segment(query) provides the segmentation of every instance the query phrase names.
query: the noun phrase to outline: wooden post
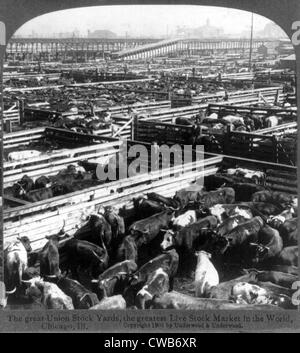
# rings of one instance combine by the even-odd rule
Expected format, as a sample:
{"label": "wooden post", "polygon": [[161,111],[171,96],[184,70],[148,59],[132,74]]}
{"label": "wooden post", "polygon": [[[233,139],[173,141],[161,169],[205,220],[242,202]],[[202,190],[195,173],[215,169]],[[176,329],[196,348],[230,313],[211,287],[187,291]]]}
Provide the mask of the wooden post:
{"label": "wooden post", "polygon": [[226,131],[223,142],[223,153],[226,154],[227,154],[227,147],[229,146],[231,133],[231,125],[228,125]]}
{"label": "wooden post", "polygon": [[135,115],[132,123],[131,138],[133,140],[138,140],[138,117],[139,116]]}
{"label": "wooden post", "polygon": [[275,135],[272,136],[273,153],[273,162],[275,163],[279,163],[278,149],[277,136]]}
{"label": "wooden post", "polygon": [[12,131],[12,121],[10,120],[6,120],[5,123],[5,132],[7,133],[11,133]]}
{"label": "wooden post", "polygon": [[19,111],[20,121],[19,120],[20,125],[24,122],[25,118],[24,113],[24,100],[20,99],[22,100],[18,100]]}

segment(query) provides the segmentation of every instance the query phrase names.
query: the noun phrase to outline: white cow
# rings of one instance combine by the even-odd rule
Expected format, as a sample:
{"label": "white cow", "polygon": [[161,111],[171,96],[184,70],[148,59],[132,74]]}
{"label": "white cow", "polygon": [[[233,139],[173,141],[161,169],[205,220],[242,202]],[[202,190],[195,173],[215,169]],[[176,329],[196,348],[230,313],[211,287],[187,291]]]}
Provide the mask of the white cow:
{"label": "white cow", "polygon": [[188,211],[187,211],[183,214],[177,217],[175,217],[172,219],[173,225],[178,227],[181,228],[185,227],[197,221],[196,211],[194,210],[190,210]]}
{"label": "white cow", "polygon": [[274,127],[278,125],[278,118],[275,116],[270,116],[265,119],[265,123],[266,127]]}
{"label": "white cow", "polygon": [[234,115],[230,115],[223,117],[223,120],[227,121],[228,123],[233,124],[239,123],[244,124],[244,119],[242,117],[232,116]]}
{"label": "white cow", "polygon": [[24,272],[28,266],[28,252],[32,251],[28,237],[24,236],[10,243],[5,247],[4,252],[4,257],[6,276],[5,281],[8,285],[10,290],[9,294],[15,292],[16,288],[20,286],[22,280],[22,276]]}
{"label": "white cow", "polygon": [[237,205],[225,204],[217,204],[209,208],[209,210],[210,214],[216,217],[219,223],[221,223],[230,216],[241,216],[245,218],[245,219],[249,219],[253,218],[253,215],[250,209],[245,207],[241,207]]}
{"label": "white cow", "polygon": [[126,302],[122,295],[114,295],[114,296],[103,298],[99,303],[94,306],[89,308],[89,310],[122,310],[126,309]]}
{"label": "white cow", "polygon": [[214,113],[210,114],[211,115],[205,117],[205,119],[216,120],[218,119],[218,114],[217,113]]}
{"label": "white cow", "polygon": [[248,282],[240,282],[233,286],[232,291],[232,295],[234,299],[237,303],[244,304],[268,304],[268,299],[266,290],[256,285],[247,283]]}
{"label": "white cow", "polygon": [[204,251],[200,251],[195,253],[197,257],[197,264],[195,274],[195,297],[203,297],[211,287],[219,285],[219,276],[217,271],[214,266],[210,260],[211,256],[212,255]]}
{"label": "white cow", "polygon": [[20,151],[10,152],[8,155],[8,160],[12,162],[16,162],[21,161],[28,159],[34,158],[39,156],[43,153],[42,152],[35,150],[23,150],[25,151]]}
{"label": "white cow", "polygon": [[261,171],[256,171],[248,169],[242,168],[231,168],[227,169],[227,174],[230,175],[242,176],[249,179],[257,178],[260,179],[265,179],[265,173]]}
{"label": "white cow", "polygon": [[42,294],[42,303],[47,309],[64,310],[74,310],[72,299],[68,296],[54,283],[46,282],[40,277],[35,277],[31,279],[26,281],[22,280],[28,287],[25,293],[30,296],[31,291],[35,290],[39,290]]}

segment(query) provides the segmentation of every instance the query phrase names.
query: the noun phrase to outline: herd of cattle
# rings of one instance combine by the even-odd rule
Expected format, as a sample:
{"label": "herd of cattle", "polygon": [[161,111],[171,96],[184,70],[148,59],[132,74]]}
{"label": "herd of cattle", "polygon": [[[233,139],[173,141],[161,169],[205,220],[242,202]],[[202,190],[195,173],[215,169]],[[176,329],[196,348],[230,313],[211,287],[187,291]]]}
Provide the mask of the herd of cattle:
{"label": "herd of cattle", "polygon": [[24,235],[6,245],[4,250],[6,297],[2,305],[9,304],[12,308],[17,305],[32,309],[122,309],[129,308],[146,309],[150,308],[205,309],[295,309],[292,300],[293,292],[292,285],[297,279],[298,264],[297,229],[297,198],[289,194],[272,191],[264,186],[265,173],[241,168],[232,168],[204,178],[204,186],[198,181],[179,191],[171,198],[153,192],[133,199],[118,209],[112,206],[100,207],[72,237],[67,236],[63,228],[58,234],[47,236],[47,242],[39,252],[32,251],[29,238]]}
{"label": "herd of cattle", "polygon": [[[212,130],[226,131],[230,125],[232,131],[249,132],[262,129],[267,128],[275,127],[283,123],[291,121],[279,114],[274,113],[266,115],[267,114],[252,114],[250,113],[241,115],[237,113],[235,114],[231,114],[226,111],[226,109],[221,109],[216,113],[202,112],[190,118],[180,117],[174,119],[175,124],[183,125],[187,126],[196,125],[201,128],[202,134],[205,134],[207,131]],[[268,108],[265,104],[263,108]],[[278,110],[280,114],[280,109],[278,106]]]}
{"label": "herd of cattle", "polygon": [[[103,157],[102,160],[98,160],[97,162],[80,161],[76,164],[72,164],[61,170],[55,175],[43,176],[32,178],[25,174],[19,181],[4,189],[4,195],[10,197],[21,199],[30,202],[36,202],[49,199],[53,197],[59,196],[98,185],[106,181],[97,179],[96,170],[99,162],[101,162],[104,168],[111,162],[113,164],[113,157]],[[35,156],[39,156],[42,152],[34,150],[11,152],[8,157],[12,159],[12,153],[15,158],[14,160],[22,160],[26,159],[26,156],[31,158]]]}

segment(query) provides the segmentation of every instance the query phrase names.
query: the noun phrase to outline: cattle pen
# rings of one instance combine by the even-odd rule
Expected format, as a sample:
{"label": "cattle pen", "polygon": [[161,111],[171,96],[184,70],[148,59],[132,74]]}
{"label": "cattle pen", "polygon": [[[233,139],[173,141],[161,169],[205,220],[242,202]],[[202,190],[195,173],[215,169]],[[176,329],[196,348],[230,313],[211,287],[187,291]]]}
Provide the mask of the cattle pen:
{"label": "cattle pen", "polygon": [[[5,280],[9,308],[30,308],[37,303],[46,309],[59,304],[47,303],[43,289],[39,298],[33,298],[31,289],[49,286],[60,290],[61,309],[203,309],[210,308],[272,310],[297,309],[292,300],[292,280],[297,279],[298,263],[297,232],[298,190],[297,173],[297,115],[295,70],[280,68],[280,47],[274,39],[255,39],[250,49],[248,39],[195,39],[185,34],[186,38],[152,39],[97,39],[81,38],[44,40],[40,38],[13,38],[8,46],[3,85],[3,225]],[[18,279],[9,266],[9,251],[22,252]],[[266,42],[274,48],[267,52]],[[18,48],[19,41],[29,44]],[[36,52],[25,52],[31,46]],[[43,45],[46,52],[38,52]],[[53,46],[56,42],[56,55]]]}

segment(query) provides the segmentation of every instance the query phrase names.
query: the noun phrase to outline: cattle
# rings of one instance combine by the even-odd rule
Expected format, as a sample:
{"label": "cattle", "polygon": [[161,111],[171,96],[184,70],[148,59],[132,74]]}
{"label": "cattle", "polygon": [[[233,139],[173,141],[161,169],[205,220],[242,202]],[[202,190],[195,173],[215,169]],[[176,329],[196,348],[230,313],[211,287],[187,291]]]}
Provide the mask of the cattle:
{"label": "cattle", "polygon": [[196,183],[192,184],[188,187],[175,192],[174,200],[180,205],[181,208],[187,207],[186,206],[191,203],[193,204],[196,203],[199,199],[200,196],[203,189],[203,186]]}
{"label": "cattle", "polygon": [[182,117],[177,117],[175,120],[175,124],[183,125],[188,126],[189,126],[193,125],[191,121],[189,119]]}
{"label": "cattle", "polygon": [[31,292],[39,290],[42,294],[42,303],[47,309],[64,310],[73,310],[74,308],[73,304],[72,299],[68,296],[54,283],[46,282],[42,279],[37,277],[27,281],[23,281],[28,287],[26,293],[29,297]]}
{"label": "cattle", "polygon": [[265,261],[273,258],[279,254],[283,248],[283,242],[280,236],[278,231],[267,225],[265,225],[259,230],[258,234],[257,241],[249,244],[251,250],[248,251],[251,253],[251,258],[253,262]]}
{"label": "cattle", "polygon": [[66,241],[62,249],[66,256],[66,267],[71,270],[73,278],[77,279],[79,274],[78,272],[79,268],[86,270],[90,276],[90,277],[95,278],[107,268],[109,259],[108,255],[107,250],[103,241],[101,247],[87,241],[75,239],[71,239]]}
{"label": "cattle", "polygon": [[247,273],[247,274],[231,279],[231,280],[219,283],[217,286],[211,287],[211,288],[207,294],[208,297],[214,299],[218,299],[231,300],[232,294],[232,289],[237,283],[242,282],[253,282],[254,278],[252,273]]}
{"label": "cattle", "polygon": [[[112,239],[115,243],[118,238],[119,237],[125,234],[125,228],[124,219],[118,215],[118,214],[117,210],[113,207],[106,207],[103,214],[108,223],[110,224],[112,232]],[[101,213],[100,209],[99,212]]]}
{"label": "cattle", "polygon": [[253,194],[251,200],[256,203],[260,202],[269,203],[276,205],[276,206],[284,208],[287,207],[293,203],[294,198],[292,195],[285,193],[277,191],[274,191],[266,190],[264,191],[260,191]]}
{"label": "cattle", "polygon": [[258,285],[266,291],[269,299],[269,303],[274,304],[281,307],[285,309],[295,309],[295,307],[293,304],[291,299],[294,291],[293,290],[288,288],[282,287],[271,282],[262,282],[258,281],[257,284]]}
{"label": "cattle", "polygon": [[29,177],[26,175],[24,175],[18,183],[25,192],[26,194],[34,188],[34,183],[33,179]]}
{"label": "cattle", "polygon": [[279,204],[278,206],[272,203],[260,202],[243,202],[242,204],[251,208],[251,209],[256,215],[260,215],[266,222],[267,220],[267,218],[265,218],[273,215],[277,215],[281,213],[282,212],[282,208]]}
{"label": "cattle", "polygon": [[218,174],[213,174],[208,176],[204,178],[204,186],[206,190],[207,191],[211,191],[221,187],[221,186],[226,185],[230,186],[234,188],[234,186],[230,184],[232,184],[232,178],[226,175],[220,174],[216,173]]}
{"label": "cattle", "polygon": [[215,205],[216,204],[222,204],[222,203],[226,204],[230,204],[234,203],[235,199],[235,193],[233,188],[225,187],[215,190],[216,191],[204,192],[202,193],[198,200],[199,205],[203,208],[209,208]]}
{"label": "cattle", "polygon": [[153,299],[151,308],[156,309],[166,309],[189,310],[237,310],[280,310],[280,308],[274,305],[266,304],[267,305],[236,304],[229,300],[220,299],[202,298],[197,298],[181,293],[173,291]]}
{"label": "cattle", "polygon": [[196,222],[197,220],[197,214],[195,210],[189,210],[182,214],[176,217],[175,216],[172,220],[171,219],[173,228],[178,229],[180,229],[189,225]]}
{"label": "cattle", "polygon": [[157,213],[159,213],[165,210],[165,206],[162,204],[156,201],[144,198],[137,198],[139,199],[134,199],[134,203],[135,217],[136,218],[138,214],[139,219],[141,219],[149,217]]}
{"label": "cattle", "polygon": [[124,237],[117,250],[116,259],[119,263],[120,262],[124,260],[131,260],[135,262],[137,262],[138,256],[137,246],[134,239],[131,235],[127,235],[129,236]]}
{"label": "cattle", "polygon": [[100,274],[98,278],[98,282],[104,279],[112,277],[119,274],[124,274],[128,275],[136,271],[137,270],[137,266],[135,262],[131,260],[124,260],[126,261],[119,262],[105,270],[102,274]]}
{"label": "cattle", "polygon": [[218,235],[224,236],[240,224],[244,223],[244,222],[248,219],[243,216],[239,215],[233,215],[224,220],[217,228],[216,231]]}
{"label": "cattle", "polygon": [[244,124],[244,119],[241,117],[229,115],[222,117],[222,121],[226,121],[224,122],[227,123],[234,124],[234,125],[238,123],[240,124]]}
{"label": "cattle", "polygon": [[232,296],[235,301],[235,302],[245,304],[268,304],[267,291],[259,286],[254,284],[250,284],[246,282],[239,282],[233,286],[232,291]]}
{"label": "cattle", "polygon": [[144,309],[150,300],[151,302],[156,296],[160,296],[169,291],[169,278],[166,272],[162,268],[158,268],[156,271],[150,274],[149,278],[146,283],[142,288],[136,295],[136,306],[140,309]]}
{"label": "cattle", "polygon": [[65,235],[59,234],[45,237],[49,240],[44,246],[40,252],[38,256],[40,264],[40,273],[41,277],[59,277],[61,273],[59,266],[60,262],[59,261],[59,252],[58,247],[60,238]]}
{"label": "cattle", "polygon": [[284,224],[285,221],[290,220],[295,216],[295,212],[293,208],[291,206],[290,208],[285,210],[278,215],[274,216],[271,216],[268,220],[268,224],[274,228],[278,230],[279,230],[281,225]]}
{"label": "cattle", "polygon": [[152,240],[159,234],[160,230],[164,228],[168,228],[170,222],[174,215],[175,214],[171,210],[167,210],[142,220],[135,222],[129,227],[129,231],[136,241],[138,247],[143,244],[147,244]]}
{"label": "cattle", "polygon": [[111,225],[107,221],[103,215],[99,214],[91,214],[89,217],[88,222],[75,233],[74,236],[76,239],[89,241],[101,247],[102,239],[107,247],[109,247],[111,242],[112,236],[112,232]]}
{"label": "cattle", "polygon": [[99,298],[107,297],[123,292],[124,288],[128,282],[129,276],[137,270],[137,266],[135,262],[130,260],[126,260],[116,264],[110,267],[101,274],[99,276],[97,280],[92,280],[92,283],[97,284],[97,293]]}
{"label": "cattle", "polygon": [[257,241],[259,230],[263,227],[264,223],[262,219],[258,215],[252,219],[245,222],[237,226],[231,231],[227,235],[226,233],[226,238],[229,240],[230,244],[229,248],[226,252],[227,260],[233,261],[237,257],[241,261],[249,261],[249,253],[248,254],[249,247],[249,243]]}
{"label": "cattle", "polygon": [[251,269],[250,272],[252,272],[255,278],[255,281],[266,282],[271,282],[277,285],[287,288],[291,289],[292,285],[295,281],[297,281],[298,277],[299,276],[295,275],[278,271],[267,270],[265,271],[260,271],[255,269]]}
{"label": "cattle", "polygon": [[156,201],[169,207],[173,209],[178,209],[178,203],[174,199],[166,197],[163,196],[153,192],[147,194],[147,198],[150,200]]}
{"label": "cattle", "polygon": [[264,122],[266,124],[264,124],[266,128],[273,127],[277,126],[278,124],[278,119],[277,117],[273,115],[274,116],[270,116],[266,117],[266,118]]}
{"label": "cattle", "polygon": [[263,186],[251,183],[239,183],[231,182],[227,185],[234,189],[235,193],[235,198],[236,202],[241,202],[250,200],[253,194],[259,191],[263,191],[264,187]]}
{"label": "cattle", "polygon": [[104,298],[96,305],[88,309],[93,310],[122,310],[126,309],[126,302],[122,295],[115,295],[110,297]]}
{"label": "cattle", "polygon": [[262,270],[266,270],[282,272],[285,273],[295,275],[297,276],[299,273],[298,268],[297,266],[281,265],[267,263],[256,264],[256,269]]}
{"label": "cattle", "polygon": [[38,177],[35,181],[34,184],[35,189],[37,189],[51,187],[51,183],[50,179],[46,176],[42,176]]}
{"label": "cattle", "polygon": [[298,246],[290,246],[283,248],[276,258],[276,263],[278,264],[290,266],[298,266]]}
{"label": "cattle", "polygon": [[78,166],[82,166],[86,172],[93,172],[91,173],[96,174],[96,170],[98,165],[98,163],[94,162],[89,162],[88,160],[78,161]]}
{"label": "cattle", "polygon": [[69,278],[60,277],[56,284],[65,294],[71,298],[75,309],[88,309],[99,303],[99,301],[96,294],[87,289],[81,284],[77,281]]}
{"label": "cattle", "polygon": [[290,246],[297,245],[298,243],[298,239],[297,222],[297,218],[293,218],[289,220],[287,220],[282,224],[279,227],[279,233],[283,240],[284,246]]}
{"label": "cattle", "polygon": [[214,266],[210,260],[211,256],[212,255],[204,251],[200,251],[195,253],[197,257],[197,264],[195,274],[195,297],[201,297],[205,296],[207,292],[211,287],[219,284],[219,276],[217,271]]}
{"label": "cattle", "polygon": [[[205,235],[207,235],[209,230],[215,228],[217,225],[217,219],[213,216],[208,216],[194,223],[175,232],[169,230],[165,233],[164,238],[161,244],[161,249],[166,250],[173,247],[178,248],[182,248],[188,252],[192,252],[195,248],[195,244],[199,239],[200,244],[205,243],[206,239]],[[204,240],[201,239],[204,234]]]}
{"label": "cattle", "polygon": [[33,158],[38,157],[42,154],[42,152],[35,150],[22,150],[24,151],[20,151],[10,152],[8,155],[8,161],[13,162],[21,162],[21,161]]}
{"label": "cattle", "polygon": [[4,264],[5,280],[6,290],[7,294],[13,294],[21,285],[22,277],[24,272],[28,266],[28,255],[32,250],[29,239],[26,235],[21,237],[18,237],[16,241],[14,241],[4,248]]}
{"label": "cattle", "polygon": [[253,212],[251,208],[249,206],[241,204],[217,204],[207,209],[206,213],[207,213],[217,218],[217,219],[219,223],[223,223],[229,217],[240,216],[246,219],[247,220],[253,218]]}
{"label": "cattle", "polygon": [[266,176],[264,172],[260,171],[247,169],[243,168],[230,168],[228,169],[227,170],[227,174],[230,175],[240,176],[244,178],[253,180],[253,181],[258,183],[264,181]]}
{"label": "cattle", "polygon": [[178,254],[175,249],[173,249],[166,251],[162,254],[161,254],[149,261],[138,269],[132,276],[132,279],[129,284],[134,286],[140,283],[145,283],[149,277],[149,275],[159,268],[161,268],[169,275],[169,280],[170,288],[173,288],[173,280],[178,271],[179,258]]}
{"label": "cattle", "polygon": [[24,200],[31,202],[37,202],[41,201],[46,200],[53,197],[54,196],[53,194],[52,187],[47,187],[40,189],[32,190],[26,193],[21,191],[20,196],[22,196]]}

